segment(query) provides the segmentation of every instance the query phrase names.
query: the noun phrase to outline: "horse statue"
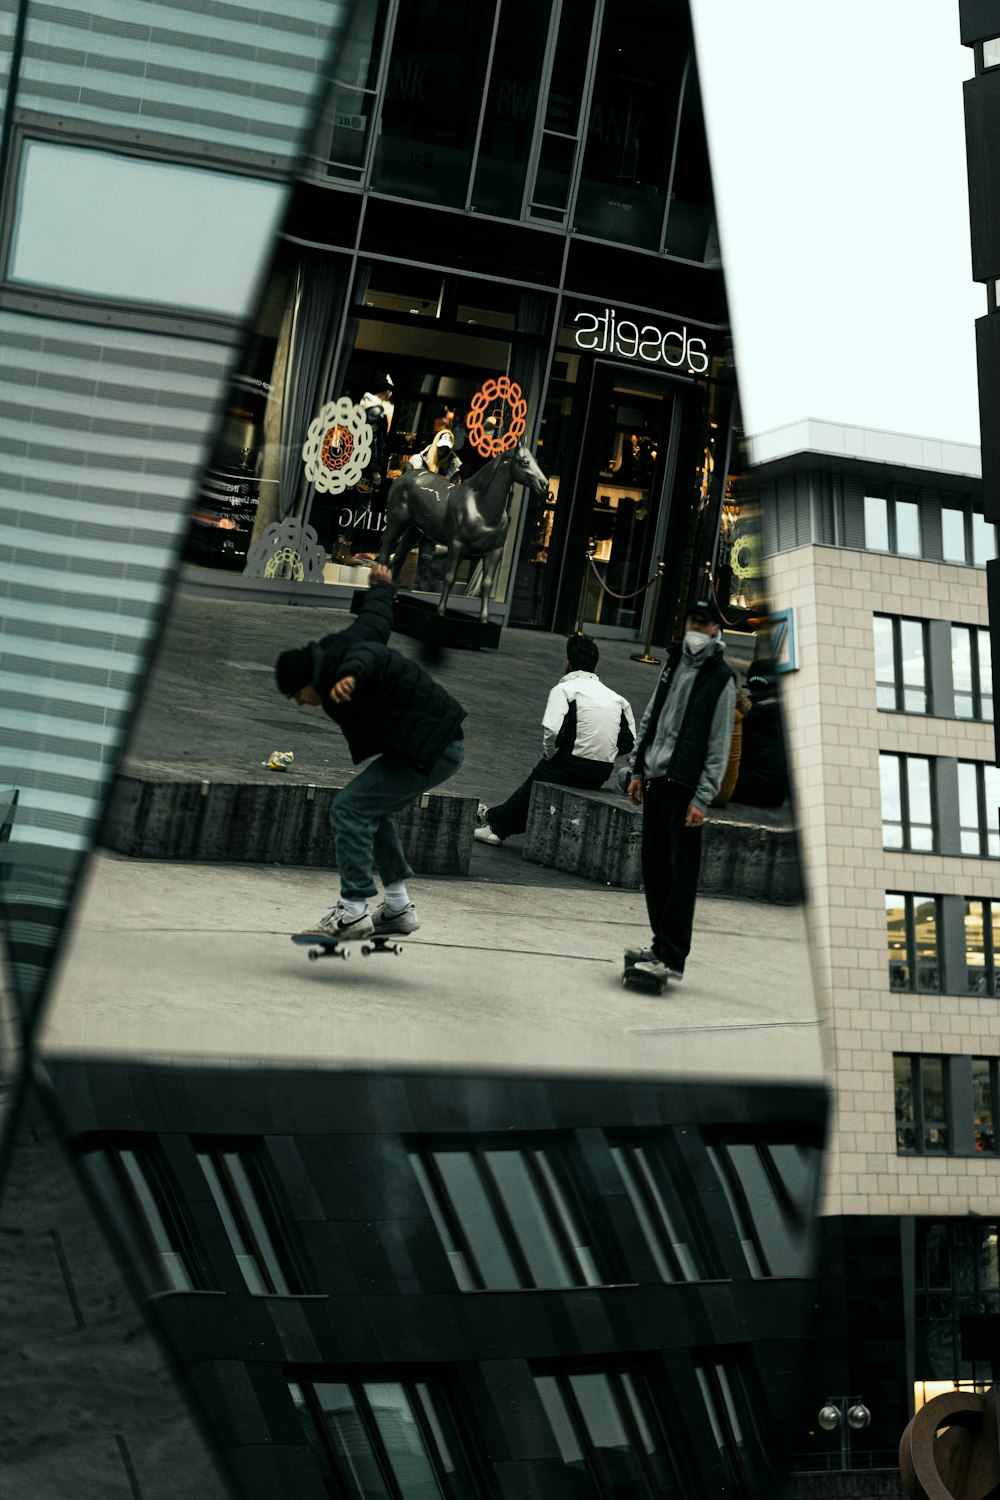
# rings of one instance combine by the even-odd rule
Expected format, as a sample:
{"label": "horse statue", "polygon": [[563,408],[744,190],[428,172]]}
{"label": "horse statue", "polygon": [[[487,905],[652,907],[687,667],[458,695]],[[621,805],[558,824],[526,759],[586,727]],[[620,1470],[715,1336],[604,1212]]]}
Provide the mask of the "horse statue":
{"label": "horse statue", "polygon": [[396,479],[388,492],[384,538],[376,562],[391,567],[393,583],[397,582],[406,559],[421,534],[447,547],[448,559],[437,612],[443,616],[463,558],[469,556],[482,559],[480,621],[488,623],[489,600],[509,525],[508,502],[514,483],[522,483],[538,495],[548,494],[548,481],[524,443],[492,459],[463,483],[454,485],[429,470],[407,470]]}

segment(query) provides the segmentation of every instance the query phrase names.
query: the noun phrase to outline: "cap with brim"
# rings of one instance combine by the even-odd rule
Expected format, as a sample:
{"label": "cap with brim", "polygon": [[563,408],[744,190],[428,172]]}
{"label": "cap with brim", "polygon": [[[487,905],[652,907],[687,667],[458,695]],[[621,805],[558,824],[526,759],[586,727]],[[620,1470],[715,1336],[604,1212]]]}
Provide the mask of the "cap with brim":
{"label": "cap with brim", "polygon": [[688,608],[686,617],[690,619],[702,619],[721,626],[722,620],[720,612],[713,601],[704,599],[699,599]]}

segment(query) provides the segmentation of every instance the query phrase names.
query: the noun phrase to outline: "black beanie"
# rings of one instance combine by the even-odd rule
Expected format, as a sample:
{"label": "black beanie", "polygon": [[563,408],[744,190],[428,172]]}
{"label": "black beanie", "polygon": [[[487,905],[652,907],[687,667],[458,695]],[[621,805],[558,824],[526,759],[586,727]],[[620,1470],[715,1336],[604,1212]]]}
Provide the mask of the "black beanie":
{"label": "black beanie", "polygon": [[286,651],[280,654],[275,665],[275,679],[278,690],[287,697],[294,696],[300,689],[313,683],[314,677],[314,655],[310,645]]}

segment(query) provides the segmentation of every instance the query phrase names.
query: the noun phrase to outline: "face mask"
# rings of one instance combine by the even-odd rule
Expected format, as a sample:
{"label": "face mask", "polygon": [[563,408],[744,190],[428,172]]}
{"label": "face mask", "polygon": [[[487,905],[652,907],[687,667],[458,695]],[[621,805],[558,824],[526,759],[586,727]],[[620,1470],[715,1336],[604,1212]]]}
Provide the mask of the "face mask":
{"label": "face mask", "polygon": [[684,645],[687,651],[696,656],[705,649],[714,638],[701,632],[689,630],[684,634]]}

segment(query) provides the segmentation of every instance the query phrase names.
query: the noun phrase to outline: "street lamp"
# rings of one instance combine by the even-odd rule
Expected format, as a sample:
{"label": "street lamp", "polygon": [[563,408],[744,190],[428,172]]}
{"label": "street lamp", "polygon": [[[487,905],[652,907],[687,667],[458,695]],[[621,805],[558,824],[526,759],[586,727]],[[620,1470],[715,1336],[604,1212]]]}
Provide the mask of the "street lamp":
{"label": "street lamp", "polygon": [[870,1424],[871,1413],[859,1398],[837,1396],[826,1398],[817,1418],[820,1426],[827,1432],[840,1431],[841,1467],[845,1471],[851,1467],[850,1430],[861,1431]]}

